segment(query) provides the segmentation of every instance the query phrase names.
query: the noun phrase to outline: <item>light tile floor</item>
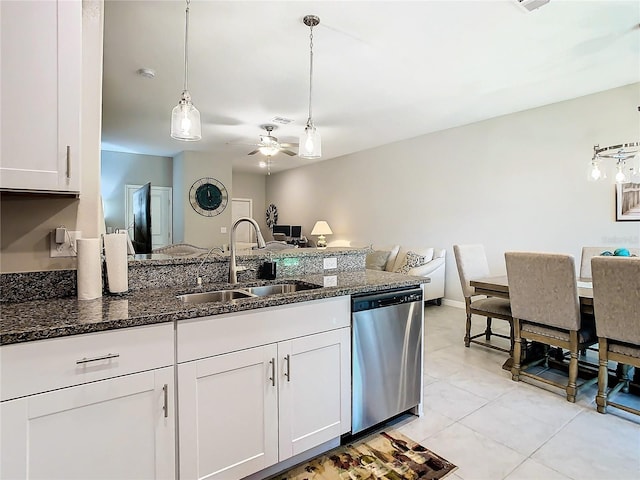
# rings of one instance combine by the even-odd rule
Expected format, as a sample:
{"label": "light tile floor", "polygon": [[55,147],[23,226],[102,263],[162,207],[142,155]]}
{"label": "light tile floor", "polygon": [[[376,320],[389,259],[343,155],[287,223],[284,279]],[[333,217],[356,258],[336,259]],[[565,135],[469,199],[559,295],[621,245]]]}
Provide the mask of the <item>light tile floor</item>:
{"label": "light tile floor", "polygon": [[[513,382],[510,373],[501,369],[507,354],[476,345],[466,349],[463,342],[465,319],[465,310],[453,307],[429,305],[425,309],[425,359],[424,396],[425,414],[421,417],[403,417],[393,427],[460,467],[448,479],[477,479],[500,480],[532,479],[619,480],[640,478],[640,417],[612,408],[605,416],[596,412],[594,400],[597,386],[591,386],[579,395],[575,404],[567,403],[563,391],[543,385],[535,386],[527,381]],[[494,330],[508,331],[507,323],[494,320]],[[475,319],[474,323],[479,329],[483,320]],[[639,409],[640,400],[635,399],[635,406]]]}

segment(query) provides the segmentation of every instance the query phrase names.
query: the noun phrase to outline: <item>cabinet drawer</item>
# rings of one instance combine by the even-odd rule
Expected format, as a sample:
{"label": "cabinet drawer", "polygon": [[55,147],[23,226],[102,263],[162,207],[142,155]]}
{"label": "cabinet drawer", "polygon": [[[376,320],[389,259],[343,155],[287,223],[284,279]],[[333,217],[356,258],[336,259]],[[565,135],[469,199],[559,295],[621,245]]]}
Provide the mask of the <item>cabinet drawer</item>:
{"label": "cabinet drawer", "polygon": [[173,365],[174,361],[173,323],[165,323],[157,325],[127,328],[117,330],[7,345],[0,347],[0,381],[2,401],[23,396],[117,376]]}
{"label": "cabinet drawer", "polygon": [[184,362],[268,344],[303,336],[350,326],[350,296],[332,298],[266,308],[250,311],[178,321],[177,326],[177,362]]}

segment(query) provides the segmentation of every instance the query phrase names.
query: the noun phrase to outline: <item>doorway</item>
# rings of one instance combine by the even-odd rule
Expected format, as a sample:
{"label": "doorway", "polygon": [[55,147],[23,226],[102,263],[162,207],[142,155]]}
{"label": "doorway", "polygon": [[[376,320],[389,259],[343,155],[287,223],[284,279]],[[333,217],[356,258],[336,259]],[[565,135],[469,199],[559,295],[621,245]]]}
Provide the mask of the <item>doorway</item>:
{"label": "doorway", "polygon": [[[154,249],[172,244],[172,187],[163,187],[151,185],[151,220],[152,242],[152,249]],[[133,198],[134,192],[140,188],[140,185],[125,185],[125,214],[127,228],[132,239],[133,237],[133,207],[134,203]]]}
{"label": "doorway", "polygon": [[[232,198],[232,226],[240,217],[246,217],[253,218],[252,209],[253,211],[252,199],[248,198]],[[255,243],[253,228],[248,223],[244,222],[239,225],[236,231],[236,241],[244,243]]]}

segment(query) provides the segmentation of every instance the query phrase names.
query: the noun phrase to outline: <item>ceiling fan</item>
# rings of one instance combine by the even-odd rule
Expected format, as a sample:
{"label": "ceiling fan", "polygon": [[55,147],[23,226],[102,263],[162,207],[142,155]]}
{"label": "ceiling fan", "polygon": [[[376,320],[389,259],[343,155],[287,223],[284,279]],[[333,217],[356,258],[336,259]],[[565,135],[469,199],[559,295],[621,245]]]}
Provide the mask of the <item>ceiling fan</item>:
{"label": "ceiling fan", "polygon": [[271,134],[277,127],[274,125],[267,124],[260,127],[267,131],[266,135],[260,135],[260,143],[255,144],[258,148],[248,153],[248,155],[253,155],[259,152],[266,156],[270,157],[280,152],[284,153],[290,156],[295,156],[297,153],[287,148],[292,147],[296,147],[299,145],[295,143],[280,143],[276,137]]}

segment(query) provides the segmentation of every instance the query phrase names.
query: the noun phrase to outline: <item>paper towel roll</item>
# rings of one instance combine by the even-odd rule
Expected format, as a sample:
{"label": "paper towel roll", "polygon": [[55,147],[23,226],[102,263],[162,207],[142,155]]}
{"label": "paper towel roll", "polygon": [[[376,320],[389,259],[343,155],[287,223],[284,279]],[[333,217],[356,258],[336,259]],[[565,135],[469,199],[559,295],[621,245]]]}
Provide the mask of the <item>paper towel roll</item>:
{"label": "paper towel roll", "polygon": [[102,296],[102,276],[100,252],[100,239],[96,238],[79,238],[76,243],[77,247],[77,295],[79,300],[89,300],[98,298]]}
{"label": "paper towel roll", "polygon": [[104,242],[108,287],[110,293],[122,293],[128,291],[128,273],[127,250],[127,238],[126,234],[114,233],[116,234],[105,234],[103,238]]}

